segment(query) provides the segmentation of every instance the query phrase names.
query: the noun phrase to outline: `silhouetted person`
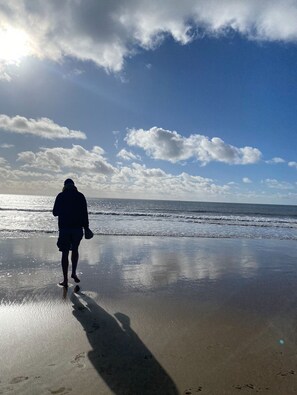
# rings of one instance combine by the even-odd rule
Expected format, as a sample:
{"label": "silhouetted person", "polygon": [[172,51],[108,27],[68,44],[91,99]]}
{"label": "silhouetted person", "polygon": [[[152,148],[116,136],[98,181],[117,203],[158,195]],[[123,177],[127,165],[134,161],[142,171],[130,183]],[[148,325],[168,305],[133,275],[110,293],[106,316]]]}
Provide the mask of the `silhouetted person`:
{"label": "silhouetted person", "polygon": [[173,381],[165,370],[131,327],[129,317],[121,313],[116,313],[114,317],[108,313],[91,298],[82,292],[77,295],[74,292],[71,296],[71,300],[73,304],[73,315],[81,324],[92,348],[88,353],[88,357],[91,362],[98,373],[115,395],[135,395],[139,394],[146,395],[178,395],[177,389]]}
{"label": "silhouetted person", "polygon": [[86,200],[84,195],[78,191],[72,179],[65,179],[63,191],[57,195],[53,209],[53,215],[58,217],[59,236],[58,238],[57,245],[62,254],[61,264],[64,278],[60,285],[66,287],[68,286],[68,274],[69,261],[68,259],[70,249],[71,251],[72,272],[71,276],[77,284],[80,281],[76,273],[79,255],[78,248],[83,235],[83,227],[86,231],[89,227],[87,205]]}

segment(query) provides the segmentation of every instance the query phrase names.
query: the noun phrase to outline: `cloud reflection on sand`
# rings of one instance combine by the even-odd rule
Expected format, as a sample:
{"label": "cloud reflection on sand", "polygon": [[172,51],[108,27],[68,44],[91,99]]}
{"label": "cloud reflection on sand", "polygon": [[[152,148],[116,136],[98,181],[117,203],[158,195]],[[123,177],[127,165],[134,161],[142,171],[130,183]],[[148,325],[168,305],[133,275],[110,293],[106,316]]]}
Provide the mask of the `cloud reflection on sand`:
{"label": "cloud reflection on sand", "polygon": [[167,238],[144,238],[138,237],[128,238],[122,237],[110,238],[106,237],[100,247],[93,250],[86,251],[80,256],[84,257],[87,252],[87,263],[99,264],[113,270],[116,268],[121,271],[121,279],[131,287],[144,287],[148,289],[152,288],[161,287],[178,282],[179,280],[192,281],[200,280],[213,281],[230,274],[245,277],[251,277],[255,275],[260,264],[254,250],[242,240],[236,240],[235,244],[230,240],[225,240],[221,243],[211,239]]}
{"label": "cloud reflection on sand", "polygon": [[[295,243],[291,241],[229,239],[225,240],[184,238],[122,237],[105,236],[82,242],[79,269],[82,273],[79,296],[74,294],[74,283],[66,290],[56,285],[61,276],[60,255],[56,247],[56,238],[45,236],[27,238],[0,240],[0,295],[1,335],[0,352],[2,356],[0,392],[2,386],[19,388],[19,393],[52,393],[75,386],[74,393],[84,393],[88,389],[90,394],[109,393],[107,389],[130,388],[135,385],[121,375],[122,370],[110,370],[109,365],[116,367],[124,361],[126,346],[131,344],[137,358],[131,362],[134,369],[150,366],[153,373],[157,371],[161,380],[166,377],[170,389],[175,393],[175,383],[179,384],[178,389],[182,394],[194,377],[198,388],[203,377],[208,385],[212,385],[214,375],[222,378],[225,393],[239,383],[253,383],[254,375],[266,366],[268,378],[272,375],[270,367],[274,360],[274,372],[280,372],[282,363],[275,359],[277,348],[294,345],[295,338],[296,284],[297,275]],[[234,376],[238,377],[238,358],[242,365],[242,380],[234,382]],[[106,354],[110,344],[117,346],[114,353]],[[118,346],[122,359],[118,361]],[[285,341],[284,345],[279,344],[280,339]],[[129,317],[130,327],[125,324]],[[138,378],[143,374],[140,368]],[[254,365],[253,354],[257,359]],[[252,373],[246,375],[250,368]],[[210,393],[218,393],[217,389]]]}
{"label": "cloud reflection on sand", "polygon": [[[83,284],[90,290],[116,294],[136,290],[148,291],[169,286],[174,286],[181,282],[186,286],[193,284],[207,285],[228,279],[246,279],[258,277],[268,266],[272,271],[279,270],[292,269],[294,257],[288,255],[293,246],[289,241],[253,240],[235,239],[218,240],[214,239],[171,238],[104,236],[96,237],[89,241],[83,240],[80,249],[80,261],[78,269],[82,276]],[[2,286],[1,292],[2,298],[17,292],[48,293],[56,293],[52,288],[61,278],[60,254],[56,246],[56,237],[40,236],[26,239],[7,239],[1,241],[0,274]],[[281,254],[288,254],[284,259]]]}

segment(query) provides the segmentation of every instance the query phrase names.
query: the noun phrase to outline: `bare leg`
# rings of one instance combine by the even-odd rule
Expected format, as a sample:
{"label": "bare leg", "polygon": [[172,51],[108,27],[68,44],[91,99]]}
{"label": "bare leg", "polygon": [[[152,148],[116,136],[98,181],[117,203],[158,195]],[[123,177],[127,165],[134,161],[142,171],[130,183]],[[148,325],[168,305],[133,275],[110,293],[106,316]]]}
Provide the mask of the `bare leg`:
{"label": "bare leg", "polygon": [[68,259],[69,251],[63,251],[62,254],[61,265],[62,263],[62,270],[64,279],[62,283],[59,285],[68,286],[68,273],[69,261]]}
{"label": "bare leg", "polygon": [[72,273],[71,277],[73,278],[76,283],[80,282],[79,278],[77,277],[76,272],[79,256],[78,249],[76,250],[72,250],[71,258],[72,266]]}

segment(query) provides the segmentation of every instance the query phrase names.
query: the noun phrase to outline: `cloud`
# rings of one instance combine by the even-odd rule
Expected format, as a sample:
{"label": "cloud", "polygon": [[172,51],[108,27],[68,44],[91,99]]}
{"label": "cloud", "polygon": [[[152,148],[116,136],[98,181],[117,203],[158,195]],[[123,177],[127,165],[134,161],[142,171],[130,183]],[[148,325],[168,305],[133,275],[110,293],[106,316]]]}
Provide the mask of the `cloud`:
{"label": "cloud", "polygon": [[263,182],[267,187],[275,189],[288,190],[293,189],[296,187],[292,184],[287,182],[281,181],[279,181],[275,179],[265,179]]}
{"label": "cloud", "polygon": [[100,147],[94,147],[90,152],[79,146],[74,146],[70,149],[58,148],[44,149],[36,153],[26,151],[19,154],[19,158],[17,163],[21,164],[20,168],[12,169],[3,158],[0,162],[0,186],[3,193],[27,193],[54,194],[61,189],[64,179],[69,178],[75,179],[79,188],[89,196],[140,198],[150,198],[161,199],[165,197],[169,199],[204,200],[218,200],[230,198],[230,187],[226,185],[218,185],[212,179],[199,176],[194,176],[184,172],[177,175],[170,174],[159,168],[148,168],[144,165],[133,163],[128,166],[113,167],[103,158],[104,152]]}
{"label": "cloud", "polygon": [[297,168],[297,162],[293,161],[290,161],[288,164],[289,167],[293,167]]}
{"label": "cloud", "polygon": [[116,169],[111,165],[110,165],[104,157],[104,152],[102,148],[95,146],[89,151],[79,145],[73,145],[72,148],[64,148],[60,147],[52,148],[44,148],[40,151],[36,153],[29,151],[25,151],[18,154],[18,161],[23,162],[24,163],[23,168],[33,168],[47,171],[58,172],[66,171],[65,169],[76,171],[96,173],[103,175],[109,175],[115,172]]}
{"label": "cloud", "polygon": [[[11,0],[0,5],[1,28],[4,32],[12,28],[23,35],[27,55],[59,61],[66,55],[84,61],[91,61],[109,71],[118,72],[123,68],[125,59],[134,54],[138,48],[145,49],[153,49],[160,45],[167,36],[171,36],[177,42],[184,45],[205,34],[216,36],[225,35],[231,30],[238,32],[250,39],[272,41],[297,42],[297,3],[291,0],[218,0],[162,0],[125,0],[51,1]],[[2,78],[9,80],[10,77],[3,66],[5,58],[2,62]]]}
{"label": "cloud", "polygon": [[10,82],[12,79],[12,77],[10,73],[9,73],[7,68],[8,64],[6,64],[6,62],[0,60],[0,81],[5,81]]}
{"label": "cloud", "polygon": [[266,163],[269,164],[278,164],[287,162],[283,159],[279,157],[275,157],[270,160],[267,160]]}
{"label": "cloud", "polygon": [[158,168],[148,168],[144,165],[133,163],[129,167],[123,166],[118,172],[113,174],[111,181],[113,188],[117,188],[118,191],[122,189],[124,193],[133,193],[143,198],[161,198],[165,195],[167,199],[186,199],[190,200],[201,199],[217,198],[228,194],[230,189],[227,185],[218,185],[211,179],[198,176],[193,176],[184,172],[177,175],[173,175]]}
{"label": "cloud", "polygon": [[2,157],[0,157],[0,166],[3,167],[9,167],[8,163],[6,159]]}
{"label": "cloud", "polygon": [[84,70],[81,70],[77,68],[73,68],[75,69],[71,70],[63,75],[63,76],[66,80],[67,78],[72,79],[73,77],[82,75],[84,72]]}
{"label": "cloud", "polygon": [[247,183],[252,183],[252,181],[247,177],[243,177],[242,182],[243,180],[243,183],[249,184]]}
{"label": "cloud", "polygon": [[214,161],[222,162],[230,164],[250,164],[258,162],[261,157],[261,153],[258,149],[250,147],[237,148],[231,145],[225,144],[223,140],[217,137],[210,139],[205,136],[196,134],[189,137],[183,137],[175,131],[171,131],[156,127],[154,127],[148,130],[138,129],[129,129],[125,139],[128,145],[140,147],[145,150],[146,154],[156,159],[166,160],[174,163],[194,157],[204,164]]}
{"label": "cloud", "polygon": [[84,191],[87,196],[163,199],[184,200],[231,201],[237,200],[254,201],[258,202],[262,199],[288,199],[293,200],[293,193],[296,189],[296,184],[270,179],[266,179],[261,183],[272,189],[285,191],[282,196],[278,190],[274,195],[268,195],[264,190],[261,194],[250,191],[240,192],[238,184],[232,182],[225,184],[221,184],[212,179],[183,172],[179,174],[171,174],[159,168],[149,168],[142,164],[133,162],[128,165],[118,164],[116,168],[110,164],[105,157],[104,149],[95,145],[90,151],[78,145],[73,145],[72,148],[42,148],[38,152],[26,151],[19,153],[17,162],[18,168],[12,168],[4,158],[0,158],[0,185],[2,193],[23,193],[56,194],[61,188],[66,178],[74,178],[80,190]]}
{"label": "cloud", "polygon": [[117,155],[117,157],[121,158],[128,161],[131,160],[140,160],[140,159],[139,155],[136,155],[131,152],[126,150],[127,149],[122,149]]}
{"label": "cloud", "polygon": [[43,138],[50,139],[61,139],[65,138],[78,139],[86,139],[86,136],[84,132],[68,129],[67,127],[61,126],[55,123],[50,119],[44,117],[37,119],[28,119],[24,117],[18,115],[14,117],[10,117],[4,114],[0,114],[0,128],[2,131],[20,134],[29,134]]}
{"label": "cloud", "polygon": [[9,149],[9,148],[13,148],[15,146],[12,144],[8,144],[4,143],[0,145],[0,148]]}

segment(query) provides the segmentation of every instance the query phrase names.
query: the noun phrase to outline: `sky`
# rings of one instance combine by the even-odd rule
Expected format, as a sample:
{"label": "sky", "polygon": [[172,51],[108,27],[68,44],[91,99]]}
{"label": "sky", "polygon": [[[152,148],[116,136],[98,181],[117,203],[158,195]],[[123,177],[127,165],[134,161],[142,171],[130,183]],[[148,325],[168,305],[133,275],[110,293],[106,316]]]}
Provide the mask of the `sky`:
{"label": "sky", "polygon": [[0,193],[55,195],[62,189],[64,180],[70,177],[86,196],[102,197],[283,204],[297,204],[297,0],[161,0],[34,0],[0,0]]}

